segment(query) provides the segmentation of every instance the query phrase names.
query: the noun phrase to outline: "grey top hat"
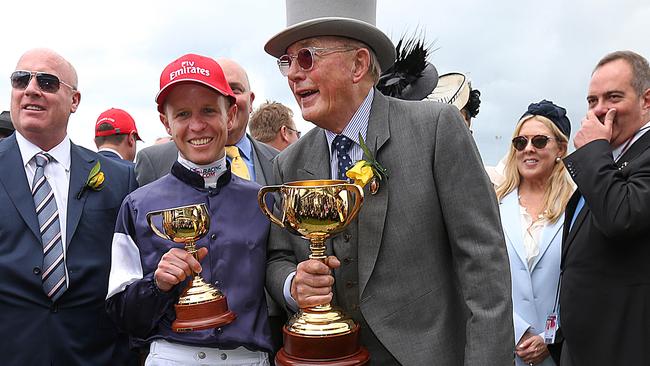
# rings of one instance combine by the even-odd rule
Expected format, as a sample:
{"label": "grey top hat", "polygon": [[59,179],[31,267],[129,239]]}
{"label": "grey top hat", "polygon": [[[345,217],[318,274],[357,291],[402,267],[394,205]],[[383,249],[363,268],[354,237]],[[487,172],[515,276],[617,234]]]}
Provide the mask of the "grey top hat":
{"label": "grey top hat", "polygon": [[272,37],[266,44],[264,48],[266,52],[277,58],[285,54],[287,48],[292,44],[303,39],[320,36],[339,36],[358,40],[368,45],[376,53],[381,69],[385,70],[391,67],[395,61],[396,55],[393,43],[384,33],[375,26],[376,20],[376,0],[329,0],[325,1],[311,0],[286,0],[287,28]]}
{"label": "grey top hat", "polygon": [[8,111],[3,111],[0,115],[0,131],[10,133],[12,133],[15,129],[12,123],[10,116],[10,112]]}

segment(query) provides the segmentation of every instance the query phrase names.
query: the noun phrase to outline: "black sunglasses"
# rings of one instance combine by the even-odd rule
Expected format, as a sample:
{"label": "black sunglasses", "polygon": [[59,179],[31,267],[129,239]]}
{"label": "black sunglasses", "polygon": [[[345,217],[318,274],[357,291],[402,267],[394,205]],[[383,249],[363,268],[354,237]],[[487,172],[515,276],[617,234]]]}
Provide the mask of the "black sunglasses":
{"label": "black sunglasses", "polygon": [[357,49],[353,47],[340,46],[342,47],[321,48],[315,47],[308,47],[299,49],[294,56],[286,54],[280,57],[277,61],[278,66],[283,76],[287,76],[290,68],[294,59],[298,62],[299,67],[304,71],[308,71],[312,69],[314,61],[314,55],[323,56],[333,53],[340,52],[347,52]]}
{"label": "black sunglasses", "polygon": [[47,73],[21,70],[17,70],[11,74],[10,78],[12,87],[15,89],[22,90],[26,89],[33,77],[35,77],[39,87],[43,92],[50,93],[56,93],[60,88],[61,84],[65,85],[73,90],[76,90],[76,88],[60,80],[57,76]]}
{"label": "black sunglasses", "polygon": [[[545,148],[549,140],[552,140],[553,138],[543,135],[536,135],[530,138],[531,143],[535,148],[540,149]],[[512,139],[512,144],[515,149],[519,151],[523,151],[527,147],[529,139],[524,136],[518,136]]]}

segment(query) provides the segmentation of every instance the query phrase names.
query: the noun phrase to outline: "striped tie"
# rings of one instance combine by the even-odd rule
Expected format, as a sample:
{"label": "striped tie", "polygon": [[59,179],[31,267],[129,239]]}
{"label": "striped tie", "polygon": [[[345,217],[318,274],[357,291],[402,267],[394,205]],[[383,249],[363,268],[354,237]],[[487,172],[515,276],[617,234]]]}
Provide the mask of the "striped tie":
{"label": "striped tie", "polygon": [[39,224],[43,247],[43,270],[42,274],[43,288],[48,297],[55,301],[67,290],[62,238],[60,229],[59,216],[53,191],[44,174],[44,167],[52,160],[51,156],[45,153],[39,153],[34,156],[37,166],[32,186],[32,194],[36,208]]}

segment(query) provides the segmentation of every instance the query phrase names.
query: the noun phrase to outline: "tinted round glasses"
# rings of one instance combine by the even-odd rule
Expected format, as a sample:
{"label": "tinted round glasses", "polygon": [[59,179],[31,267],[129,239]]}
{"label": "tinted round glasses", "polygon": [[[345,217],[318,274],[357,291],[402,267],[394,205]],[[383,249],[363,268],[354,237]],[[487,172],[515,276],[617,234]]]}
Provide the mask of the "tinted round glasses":
{"label": "tinted round glasses", "polygon": [[286,54],[280,57],[277,61],[279,69],[283,76],[287,76],[294,59],[297,61],[299,67],[304,71],[308,71],[312,69],[314,62],[314,56],[317,55],[322,57],[329,54],[340,52],[346,52],[356,50],[356,48],[342,46],[340,47],[332,47],[328,48],[310,47],[302,48],[297,51],[295,55],[290,55]]}
{"label": "tinted round glasses", "polygon": [[[536,135],[532,137],[531,136],[530,141],[533,146],[538,149],[542,149],[545,148],[549,140],[552,140],[553,138],[543,135]],[[512,144],[515,149],[519,151],[523,151],[527,147],[529,139],[524,136],[518,136],[512,139]]]}
{"label": "tinted round glasses", "polygon": [[55,93],[60,89],[60,85],[62,84],[76,91],[76,88],[60,80],[57,76],[51,74],[40,72],[19,70],[12,73],[10,77],[12,87],[15,89],[22,90],[26,89],[33,77],[35,77],[39,87],[43,92],[50,93]]}

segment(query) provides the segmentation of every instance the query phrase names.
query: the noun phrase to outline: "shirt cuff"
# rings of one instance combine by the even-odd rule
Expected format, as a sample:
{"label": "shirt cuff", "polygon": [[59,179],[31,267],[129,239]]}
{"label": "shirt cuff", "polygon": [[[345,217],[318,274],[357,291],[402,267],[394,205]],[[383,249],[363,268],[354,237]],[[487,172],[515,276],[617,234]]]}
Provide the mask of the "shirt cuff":
{"label": "shirt cuff", "polygon": [[286,305],[293,312],[297,312],[299,308],[298,304],[295,300],[291,295],[291,285],[297,271],[294,271],[289,274],[285,280],[283,288],[283,293]]}

